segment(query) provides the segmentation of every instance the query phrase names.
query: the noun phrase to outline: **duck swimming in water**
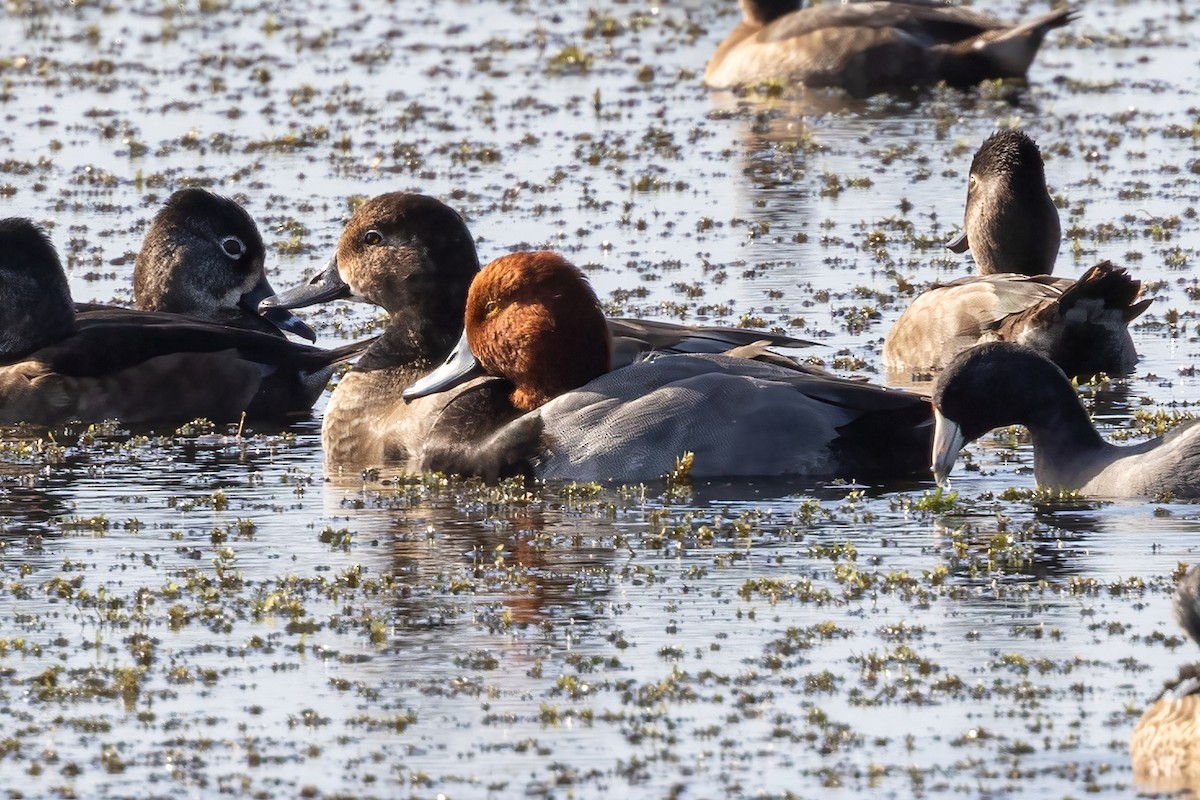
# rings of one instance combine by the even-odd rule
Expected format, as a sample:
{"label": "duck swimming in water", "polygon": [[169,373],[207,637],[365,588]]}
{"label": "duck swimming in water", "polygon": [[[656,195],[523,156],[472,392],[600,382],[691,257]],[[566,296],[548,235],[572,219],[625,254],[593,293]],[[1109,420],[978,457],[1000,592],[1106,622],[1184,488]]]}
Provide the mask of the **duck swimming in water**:
{"label": "duck swimming in water", "polygon": [[[357,208],[340,236],[334,257],[309,281],[263,303],[263,308],[298,308],[341,298],[353,298],[382,307],[389,315],[384,332],[337,385],[323,418],[322,435],[327,465],[331,470],[410,462],[421,449],[434,423],[453,414],[464,428],[481,418],[492,426],[500,409],[509,409],[507,397],[500,402],[486,392],[472,393],[470,401],[459,396],[462,388],[405,402],[400,393],[444,360],[461,334],[469,287],[480,267],[472,235],[458,213],[432,196],[398,192],[379,195]],[[646,320],[609,319],[606,324],[613,343],[613,364],[629,363],[648,351],[719,352],[764,339],[777,346],[808,347],[810,342],[776,334],[728,328],[682,325]]]}
{"label": "duck swimming in water", "polygon": [[959,352],[984,341],[1009,341],[1029,345],[1053,360],[1072,377],[1088,378],[1099,372],[1124,375],[1133,369],[1138,357],[1127,325],[1144,311],[1152,301],[1141,299],[1141,284],[1107,261],[1089,268],[1079,280],[1050,277],[1059,247],[1061,234],[1058,212],[1046,187],[1042,158],[1035,142],[1022,131],[1009,129],[996,132],[982,143],[971,164],[963,232],[948,244],[956,253],[970,249],[981,274],[935,285],[917,297],[889,330],[883,348],[883,363],[893,380],[942,368]]}
{"label": "duck swimming in water", "polygon": [[1019,24],[1004,21],[982,11],[925,0],[897,0],[890,2],[829,2],[803,9],[801,0],[740,0],[743,19],[719,46],[706,67],[704,81],[712,88],[729,88],[773,79],[806,86],[841,88],[853,96],[863,97],[882,92],[903,92],[944,81],[953,86],[968,86],[987,79],[1024,77],[1047,33],[1070,22],[1077,14],[1070,7],[1052,11]]}
{"label": "duck swimming in water", "polygon": [[920,474],[926,469],[921,449],[930,442],[930,408],[926,398],[791,366],[754,360],[752,346],[721,354],[661,354],[610,371],[609,332],[595,295],[580,272],[556,253],[514,253],[491,262],[471,284],[460,356],[406,392],[408,398],[442,389],[465,377],[474,358],[486,373],[500,379],[516,418],[471,441],[452,430],[441,436],[435,428],[422,452],[421,467],[494,477],[507,471],[547,478],[628,482],[654,480],[670,472],[681,454],[693,453],[690,475],[702,477],[797,476],[807,478],[885,479]]}
{"label": "duck swimming in water", "polygon": [[72,421],[97,422],[115,418],[126,424],[181,423],[203,416],[216,422],[235,422],[252,408],[258,393],[279,377],[302,382],[357,354],[358,344],[330,352],[287,341],[280,336],[229,327],[168,314],[160,315],[120,309],[77,315],[59,258],[45,233],[28,219],[10,218],[0,222],[0,424],[54,425]]}
{"label": "duck swimming in water", "polygon": [[[1200,786],[1200,663],[1183,665],[1176,677],[1167,683],[1160,695],[1144,712],[1133,730],[1129,745],[1135,781],[1156,793],[1175,793]],[[1200,644],[1200,568],[1192,567],[1179,579],[1174,600],[1174,615],[1177,623],[1194,643]]]}

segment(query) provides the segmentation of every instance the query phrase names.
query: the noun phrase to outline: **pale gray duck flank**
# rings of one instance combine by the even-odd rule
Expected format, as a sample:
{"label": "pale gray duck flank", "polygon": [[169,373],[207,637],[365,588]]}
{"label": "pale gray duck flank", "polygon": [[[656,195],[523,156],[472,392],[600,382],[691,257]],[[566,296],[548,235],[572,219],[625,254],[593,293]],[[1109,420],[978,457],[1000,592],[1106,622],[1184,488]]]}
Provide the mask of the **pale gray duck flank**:
{"label": "pale gray duck flank", "polygon": [[[514,407],[500,417],[494,434],[481,425],[472,438],[433,429],[418,462],[424,468],[493,478],[515,473],[554,479],[626,482],[656,480],[671,472],[679,456],[693,453],[690,475],[699,478],[782,476],[879,480],[922,474],[931,433],[931,416],[927,398],[813,372],[782,357],[767,364],[755,359],[761,348],[753,345],[723,354],[661,355],[609,371],[609,331],[595,295],[579,271],[555,253],[514,253],[494,261],[474,280],[469,294],[461,359],[454,359],[408,391],[436,391],[469,373],[475,359],[506,386]],[[532,410],[509,424],[502,424],[518,410]],[[573,374],[559,374],[558,365],[571,362]]]}

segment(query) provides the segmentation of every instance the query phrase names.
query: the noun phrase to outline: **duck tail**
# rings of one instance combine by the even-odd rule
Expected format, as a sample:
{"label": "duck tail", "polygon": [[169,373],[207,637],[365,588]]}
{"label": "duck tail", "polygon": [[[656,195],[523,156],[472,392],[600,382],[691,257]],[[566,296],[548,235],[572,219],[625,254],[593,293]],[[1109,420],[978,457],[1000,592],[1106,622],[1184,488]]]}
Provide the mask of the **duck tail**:
{"label": "duck tail", "polygon": [[1031,35],[1040,43],[1045,34],[1054,29],[1063,27],[1079,18],[1082,14],[1078,7],[1067,6],[1030,19],[1004,32],[1002,37],[1017,37]]}
{"label": "duck tail", "polygon": [[942,78],[952,85],[968,84],[995,78],[1019,78],[1025,75],[1048,32],[1068,24],[1081,16],[1077,7],[1065,7],[1025,21],[1011,28],[997,28],[954,44],[945,50],[940,70]]}
{"label": "duck tail", "polygon": [[369,338],[349,343],[338,347],[323,351],[326,365],[331,366],[339,364],[355,359],[380,337],[374,336]]}
{"label": "duck tail", "polygon": [[1065,290],[1057,302],[1059,315],[1069,324],[1094,323],[1103,315],[1119,312],[1122,325],[1127,324],[1145,311],[1153,299],[1139,299],[1142,292],[1142,282],[1129,276],[1126,269],[1117,267],[1107,260],[1093,266],[1077,281]]}
{"label": "duck tail", "polygon": [[1132,371],[1137,361],[1137,354],[1127,326],[1149,306],[1151,299],[1140,299],[1142,283],[1130,277],[1126,270],[1105,261],[1090,268],[1079,280],[1065,288],[1059,297],[1041,301],[1021,311],[1008,315],[987,328],[989,338],[1020,343],[1031,347],[1054,361],[1069,377],[1088,378],[1099,373],[1124,374]]}

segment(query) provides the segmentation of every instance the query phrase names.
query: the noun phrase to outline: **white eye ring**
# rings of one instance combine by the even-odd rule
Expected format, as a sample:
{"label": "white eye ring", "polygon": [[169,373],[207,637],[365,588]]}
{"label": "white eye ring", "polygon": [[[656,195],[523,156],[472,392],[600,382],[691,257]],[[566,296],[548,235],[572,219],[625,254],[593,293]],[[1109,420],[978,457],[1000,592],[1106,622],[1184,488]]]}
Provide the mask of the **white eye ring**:
{"label": "white eye ring", "polygon": [[383,236],[379,231],[372,229],[364,233],[363,241],[369,246],[375,246],[381,244],[383,241]]}
{"label": "white eye ring", "polygon": [[221,241],[221,246],[223,250],[227,255],[236,260],[240,258],[244,253],[246,249],[245,245],[239,237],[230,235],[225,237]]}

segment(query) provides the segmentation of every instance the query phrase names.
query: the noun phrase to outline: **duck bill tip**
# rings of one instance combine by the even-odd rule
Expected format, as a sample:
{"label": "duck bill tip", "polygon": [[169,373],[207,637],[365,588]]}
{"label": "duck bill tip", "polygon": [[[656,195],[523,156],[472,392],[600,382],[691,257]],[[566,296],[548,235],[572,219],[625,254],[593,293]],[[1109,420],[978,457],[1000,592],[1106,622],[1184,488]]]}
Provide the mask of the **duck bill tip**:
{"label": "duck bill tip", "polygon": [[281,330],[294,334],[315,344],[318,335],[309,326],[287,309],[280,307],[269,307],[263,310],[260,303],[260,315]]}
{"label": "duck bill tip", "polygon": [[954,253],[961,254],[966,252],[969,248],[968,236],[965,229],[945,243],[945,247]]}
{"label": "duck bill tip", "polygon": [[270,309],[282,309],[287,310],[301,308],[350,297],[352,293],[348,284],[341,278],[335,253],[313,277],[306,282],[261,300],[258,305],[258,312],[265,315]]}
{"label": "duck bill tip", "polygon": [[934,412],[935,422],[934,438],[932,452],[931,467],[936,483],[940,486],[946,486],[949,482],[949,476],[957,460],[959,454],[964,444],[964,438],[960,426],[955,422],[945,417],[936,407]]}
{"label": "duck bill tip", "polygon": [[442,365],[413,383],[402,392],[402,396],[407,402],[451,388],[481,372],[481,365],[471,349],[465,331]]}

